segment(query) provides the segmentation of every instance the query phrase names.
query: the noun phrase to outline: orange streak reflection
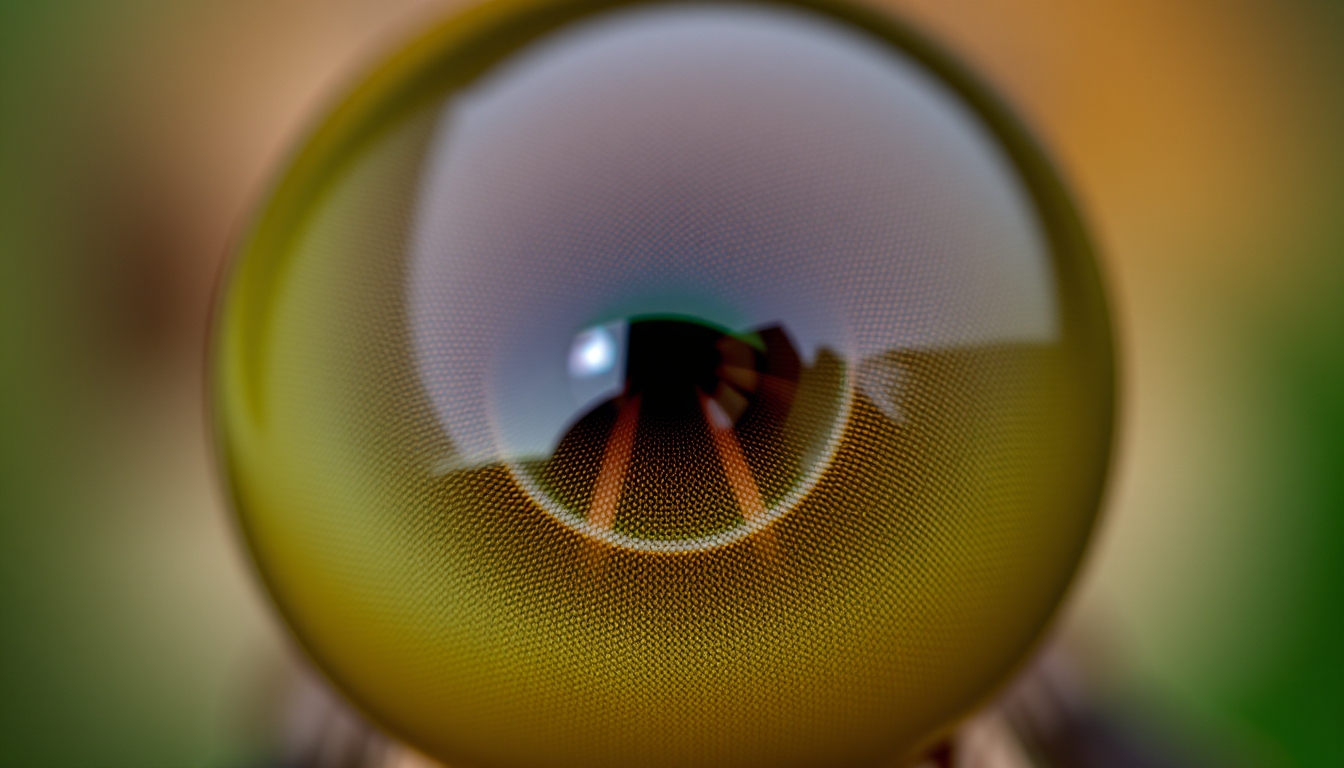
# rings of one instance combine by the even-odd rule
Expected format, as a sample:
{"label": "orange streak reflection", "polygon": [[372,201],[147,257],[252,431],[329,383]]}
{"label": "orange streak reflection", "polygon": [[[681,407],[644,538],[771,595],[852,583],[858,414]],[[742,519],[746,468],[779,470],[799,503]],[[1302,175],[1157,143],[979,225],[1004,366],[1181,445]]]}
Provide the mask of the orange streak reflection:
{"label": "orange streak reflection", "polygon": [[701,393],[700,403],[721,461],[740,508],[743,518],[749,522],[762,522],[766,516],[766,510],[756,483],[732,427],[732,423],[719,405]]}
{"label": "orange streak reflection", "polygon": [[628,399],[620,407],[616,423],[606,445],[598,477],[594,489],[592,504],[587,518],[589,526],[599,531],[608,531],[613,526],[624,480],[633,448],[638,420],[640,397],[636,395]]}

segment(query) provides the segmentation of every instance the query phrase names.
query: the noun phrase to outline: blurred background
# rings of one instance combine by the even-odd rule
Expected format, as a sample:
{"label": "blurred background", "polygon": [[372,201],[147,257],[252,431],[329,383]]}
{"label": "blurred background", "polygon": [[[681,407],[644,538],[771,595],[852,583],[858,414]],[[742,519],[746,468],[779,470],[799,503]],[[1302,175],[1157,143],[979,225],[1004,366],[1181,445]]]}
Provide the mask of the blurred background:
{"label": "blurred background", "polygon": [[[1337,768],[1344,764],[1344,3],[1328,0],[887,0],[892,10],[956,52],[1003,92],[1051,150],[1076,193],[1105,256],[1123,357],[1121,447],[1103,524],[1043,659],[1004,705],[1017,725],[1041,726],[1040,688],[1049,687],[1073,734],[1038,753],[1056,755],[1054,765],[1229,765]],[[307,671],[250,571],[213,473],[202,403],[204,338],[213,283],[231,241],[277,166],[344,84],[424,24],[462,3],[417,0],[0,0],[0,766],[334,766],[346,758],[299,754],[316,743],[361,743],[387,765],[421,765],[366,730]],[[1067,741],[1116,745],[1109,760]]]}

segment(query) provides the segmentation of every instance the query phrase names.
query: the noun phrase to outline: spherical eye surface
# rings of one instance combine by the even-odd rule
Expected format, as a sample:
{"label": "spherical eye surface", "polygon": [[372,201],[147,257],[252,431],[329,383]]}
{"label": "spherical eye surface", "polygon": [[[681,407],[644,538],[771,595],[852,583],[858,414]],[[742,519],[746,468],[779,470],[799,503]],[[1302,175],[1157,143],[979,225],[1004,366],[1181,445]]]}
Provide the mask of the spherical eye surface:
{"label": "spherical eye surface", "polygon": [[1110,331],[1090,249],[1066,197],[1040,154],[991,97],[922,40],[869,11],[809,3],[583,3],[486,6],[439,28],[394,58],[347,99],[300,153],[258,217],[220,301],[213,376],[219,443],[244,533],[269,590],[304,647],[343,690],[390,730],[453,766],[860,766],[899,763],[986,696],[1032,647],[1070,580],[1093,524],[1109,455],[1113,393]]}

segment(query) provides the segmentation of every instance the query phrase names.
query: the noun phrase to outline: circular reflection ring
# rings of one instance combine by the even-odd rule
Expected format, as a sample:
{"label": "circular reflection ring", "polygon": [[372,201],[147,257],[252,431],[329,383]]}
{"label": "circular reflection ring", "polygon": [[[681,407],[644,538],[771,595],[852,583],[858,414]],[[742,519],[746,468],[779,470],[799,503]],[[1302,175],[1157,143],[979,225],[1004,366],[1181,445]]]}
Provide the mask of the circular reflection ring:
{"label": "circular reflection ring", "polygon": [[772,523],[801,502],[826,472],[844,436],[844,425],[848,423],[854,394],[847,379],[842,389],[843,397],[821,453],[796,484],[784,493],[776,503],[766,508],[761,516],[744,514],[744,520],[733,529],[707,536],[684,539],[654,539],[639,537],[612,530],[609,524],[596,524],[576,513],[557,501],[531,477],[531,473],[514,461],[506,462],[512,477],[545,511],[568,528],[586,537],[629,550],[656,553],[682,553],[704,551],[733,544],[766,530]]}

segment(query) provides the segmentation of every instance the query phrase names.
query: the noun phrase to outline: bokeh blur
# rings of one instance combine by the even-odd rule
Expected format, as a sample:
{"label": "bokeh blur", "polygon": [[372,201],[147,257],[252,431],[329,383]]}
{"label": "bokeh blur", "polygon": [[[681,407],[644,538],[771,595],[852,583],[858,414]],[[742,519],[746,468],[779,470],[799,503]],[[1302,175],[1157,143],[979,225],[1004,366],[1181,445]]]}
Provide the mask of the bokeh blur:
{"label": "bokeh blur", "polygon": [[[1017,724],[1031,720],[1033,685],[1065,686],[1083,738],[1131,756],[1107,762],[1086,748],[1037,750],[1058,765],[1211,765],[1334,768],[1344,764],[1344,141],[1344,3],[1327,0],[886,0],[891,9],[944,43],[998,88],[1037,132],[1074,188],[1102,249],[1120,334],[1123,393],[1119,456],[1101,530],[1032,679],[1009,694]],[[415,0],[177,0],[3,0],[0,13],[0,766],[214,766],[337,765],[294,751],[310,748],[381,750],[383,765],[419,765],[346,713],[306,668],[249,568],[214,473],[202,397],[204,348],[212,287],[234,236],[281,162],[350,79],[422,25],[463,5]]]}

